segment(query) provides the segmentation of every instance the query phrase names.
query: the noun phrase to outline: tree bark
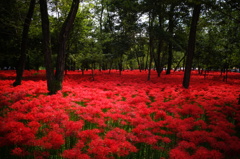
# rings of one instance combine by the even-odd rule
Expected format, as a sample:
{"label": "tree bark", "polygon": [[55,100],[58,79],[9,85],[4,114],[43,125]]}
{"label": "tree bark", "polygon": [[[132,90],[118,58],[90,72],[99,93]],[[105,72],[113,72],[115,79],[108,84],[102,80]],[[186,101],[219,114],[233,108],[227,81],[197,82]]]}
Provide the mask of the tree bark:
{"label": "tree bark", "polygon": [[184,88],[188,88],[189,87],[191,72],[192,63],[194,54],[196,38],[197,24],[199,19],[201,7],[201,4],[195,4],[194,7],[192,19],[190,31],[188,43],[187,56],[185,70],[184,74],[183,83],[182,83]]}
{"label": "tree bark", "polygon": [[36,0],[31,0],[29,6],[28,12],[25,19],[23,27],[22,38],[20,53],[20,57],[18,61],[18,66],[16,70],[16,78],[14,84],[13,82],[13,86],[21,85],[22,78],[26,63],[26,54],[27,46],[28,34],[31,21],[34,11]]}
{"label": "tree bark", "polygon": [[151,69],[153,58],[154,50],[153,46],[154,48],[153,43],[153,22],[155,18],[156,17],[152,14],[154,13],[149,13],[149,61],[148,76],[148,80],[150,80],[151,76]]}
{"label": "tree bark", "polygon": [[[156,67],[158,77],[160,77],[160,75],[162,71],[161,56],[162,49],[163,43],[162,36],[163,35],[159,34],[158,39],[158,43],[157,50],[156,55],[157,53],[157,57],[153,56],[154,58],[154,60]],[[158,17],[159,27],[160,30],[164,29],[162,27],[162,22],[161,7],[160,10]]]}
{"label": "tree bark", "polygon": [[41,15],[42,26],[43,42],[43,50],[45,62],[46,72],[47,83],[47,87],[49,92],[49,94],[53,94],[55,89],[54,86],[55,81],[54,76],[54,68],[52,64],[53,60],[52,59],[51,42],[50,33],[49,21],[48,14],[47,1],[45,0],[41,0],[39,1],[40,5],[40,9]]}
{"label": "tree bark", "polygon": [[161,37],[159,37],[158,44],[157,53],[157,57],[153,56],[156,67],[157,75],[159,78],[162,71],[161,57],[162,47],[162,42]]}
{"label": "tree bark", "polygon": [[118,62],[119,71],[119,75],[121,75],[123,70],[123,63],[122,56],[121,54],[120,60]]}
{"label": "tree bark", "polygon": [[[168,47],[168,65],[167,69],[166,74],[170,74],[171,72],[171,68],[172,70],[171,65],[172,67],[173,54],[172,49],[173,51],[172,46],[173,48],[172,39],[171,39],[170,39]],[[173,38],[173,30],[174,26],[173,21],[173,15],[175,6],[172,4],[170,9],[169,18],[169,32],[171,36],[171,38]]]}
{"label": "tree bark", "polygon": [[[148,63],[149,55],[147,52],[146,62],[145,60],[145,66],[144,70],[146,71],[148,67]],[[148,47],[148,52],[150,49],[150,47]]]}
{"label": "tree bark", "polygon": [[153,44],[152,39],[152,37],[150,37],[149,44],[149,59],[150,57],[149,62],[148,75],[148,81],[150,81],[151,75],[151,71],[153,56],[153,49],[152,42]]}

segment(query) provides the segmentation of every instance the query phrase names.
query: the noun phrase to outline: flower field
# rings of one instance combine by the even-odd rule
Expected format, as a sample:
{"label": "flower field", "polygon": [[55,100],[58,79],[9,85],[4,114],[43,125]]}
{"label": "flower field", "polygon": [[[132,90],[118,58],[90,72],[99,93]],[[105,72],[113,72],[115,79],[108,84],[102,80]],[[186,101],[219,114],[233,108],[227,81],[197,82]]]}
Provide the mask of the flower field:
{"label": "flower field", "polygon": [[182,84],[183,72],[175,72],[170,75],[163,74],[159,78],[154,71],[151,80],[147,82],[147,71],[123,71],[121,76],[115,69],[109,75],[108,71],[95,71],[94,81],[92,80],[91,71],[86,71],[84,75],[77,71],[68,72],[63,83],[63,90],[54,95],[47,95],[47,91],[44,71],[25,71],[22,85],[16,87],[10,86],[14,82],[15,72],[9,70],[0,72],[0,158],[26,158],[43,159],[47,158],[58,159],[118,159],[122,158],[141,159],[229,159],[240,159],[240,106],[238,102],[240,91],[240,73],[229,73],[228,82],[223,82],[219,72],[211,72],[205,77],[192,71],[190,89],[183,89]]}

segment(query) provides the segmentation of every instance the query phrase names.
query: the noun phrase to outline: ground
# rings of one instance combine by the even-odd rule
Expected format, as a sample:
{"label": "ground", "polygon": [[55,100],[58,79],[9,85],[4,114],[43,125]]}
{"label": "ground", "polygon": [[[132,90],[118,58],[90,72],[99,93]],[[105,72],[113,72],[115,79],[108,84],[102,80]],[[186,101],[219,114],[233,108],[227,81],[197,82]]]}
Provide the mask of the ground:
{"label": "ground", "polygon": [[71,159],[82,158],[95,158],[99,159],[110,158],[138,158],[143,159],[168,158],[177,159],[196,158],[203,159],[238,158],[240,154],[240,104],[238,106],[240,74],[233,72],[228,74],[228,80],[224,82],[220,72],[209,72],[207,76],[199,75],[193,70],[189,89],[183,89],[182,84],[183,72],[174,72],[170,75],[163,74],[158,78],[154,70],[150,81],[147,80],[147,72],[124,70],[120,76],[117,70],[107,71],[94,70],[94,81],[90,71],[86,71],[84,75],[78,71],[69,71],[64,80],[63,90],[54,95],[47,95],[47,91],[44,71],[25,71],[22,85],[16,87],[10,86],[14,82],[15,72],[10,70],[0,71],[0,153],[6,158],[67,158]]}

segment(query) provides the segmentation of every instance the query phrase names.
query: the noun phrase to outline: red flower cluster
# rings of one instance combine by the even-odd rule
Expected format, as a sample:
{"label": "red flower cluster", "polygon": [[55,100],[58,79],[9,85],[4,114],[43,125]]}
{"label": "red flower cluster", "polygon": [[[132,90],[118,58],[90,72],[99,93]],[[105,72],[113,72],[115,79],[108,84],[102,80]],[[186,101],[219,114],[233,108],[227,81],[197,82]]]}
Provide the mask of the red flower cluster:
{"label": "red flower cluster", "polygon": [[240,131],[240,109],[237,101],[239,90],[240,74],[230,72],[228,83],[217,81],[214,77],[219,76],[219,72],[212,72],[207,79],[193,71],[192,76],[191,88],[187,90],[181,87],[183,72],[177,72],[170,75],[163,75],[159,78],[153,75],[151,81],[146,80],[147,72],[129,71],[124,71],[121,76],[115,71],[110,74],[104,71],[95,72],[95,81],[89,80],[91,71],[87,72],[83,75],[79,72],[70,72],[65,77],[63,90],[54,95],[47,96],[46,83],[44,76],[45,72],[26,71],[24,75],[26,80],[21,86],[11,87],[15,74],[11,71],[0,71],[0,152],[3,157],[11,156],[31,156],[35,158],[47,158],[52,155],[70,159],[82,158],[86,159],[91,158],[105,159],[126,156],[151,158],[194,159],[206,159],[237,158],[240,154],[240,139],[238,135]]}

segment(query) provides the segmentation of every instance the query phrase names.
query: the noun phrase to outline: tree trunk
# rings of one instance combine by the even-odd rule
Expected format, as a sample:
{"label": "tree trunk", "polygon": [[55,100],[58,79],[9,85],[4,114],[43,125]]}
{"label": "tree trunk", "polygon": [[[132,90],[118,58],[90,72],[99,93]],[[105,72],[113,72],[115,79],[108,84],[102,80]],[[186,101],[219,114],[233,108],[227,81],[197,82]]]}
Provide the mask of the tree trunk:
{"label": "tree trunk", "polygon": [[100,19],[99,21],[100,25],[100,29],[101,41],[102,39],[102,25],[103,17],[104,7],[103,0],[101,2],[101,6]]}
{"label": "tree trunk", "polygon": [[141,66],[139,58],[141,57],[138,57],[137,52],[136,54],[136,58],[138,66],[139,71],[141,72]]}
{"label": "tree trunk", "polygon": [[161,59],[162,45],[162,41],[160,36],[159,39],[157,51],[157,57],[153,56],[154,57],[154,61],[156,66],[157,75],[159,78],[162,71]]}
{"label": "tree trunk", "polygon": [[[157,57],[153,56],[154,58],[155,63],[158,77],[160,77],[160,75],[162,71],[161,56],[163,42],[161,33],[158,37],[158,42],[157,53]],[[158,21],[160,26],[159,27],[160,30],[162,30],[162,20],[161,11],[160,12],[158,16]],[[159,9],[161,10],[161,8]]]}
{"label": "tree trunk", "polygon": [[46,72],[47,80],[47,85],[49,93],[50,94],[55,94],[57,91],[62,89],[62,85],[64,74],[65,67],[66,49],[66,43],[69,36],[70,31],[72,28],[77,12],[79,4],[79,0],[73,0],[71,8],[67,18],[66,19],[63,24],[61,30],[59,34],[58,45],[58,53],[57,58],[56,73],[54,77],[54,68],[52,64],[53,63],[52,59],[52,55],[50,41],[51,41],[50,36],[50,31],[48,15],[47,1],[45,0],[40,0],[40,4],[41,16],[42,23],[43,43],[43,51],[45,55]]}
{"label": "tree trunk", "polygon": [[185,59],[186,55],[186,53],[179,61],[176,66],[174,70],[174,72],[176,72],[178,67],[179,67],[180,63]]}
{"label": "tree trunk", "polygon": [[54,69],[52,63],[53,62],[52,58],[51,43],[50,32],[49,21],[48,14],[47,1],[45,0],[41,0],[39,1],[40,5],[41,17],[42,25],[43,43],[43,50],[45,61],[46,70],[47,86],[49,93],[49,94],[53,94],[55,89],[54,85],[55,81],[54,76]]}
{"label": "tree trunk", "polygon": [[69,35],[71,30],[73,26],[74,21],[79,7],[80,0],[73,0],[72,3],[70,11],[66,19],[63,24],[59,35],[58,44],[58,53],[56,67],[56,76],[55,74],[56,82],[56,90],[53,92],[55,93],[59,90],[63,89],[62,88],[62,84],[64,76],[65,65],[66,55],[66,46]]}
{"label": "tree trunk", "polygon": [[[148,53],[147,55],[145,63],[145,67],[144,70],[146,71],[148,67],[148,63],[149,55]],[[151,47],[148,47],[148,52],[150,48]]]}
{"label": "tree trunk", "polygon": [[172,69],[172,61],[173,57],[172,46],[172,42],[170,42],[168,48],[169,46],[168,53],[168,64],[166,74],[170,74]]}
{"label": "tree trunk", "polygon": [[122,61],[121,59],[118,63],[119,71],[120,76],[122,73],[123,68]]}
{"label": "tree trunk", "polygon": [[[166,74],[170,74],[171,72],[171,68],[172,70],[171,65],[172,67],[173,54],[172,49],[173,51],[172,46],[173,48],[172,39],[171,39],[170,39],[168,47],[168,65],[167,69]],[[173,21],[173,17],[174,7],[176,7],[172,4],[170,9],[169,18],[169,32],[171,36],[171,38],[173,38],[173,30],[174,26]]]}
{"label": "tree trunk", "polygon": [[197,25],[199,18],[201,8],[201,4],[195,4],[193,12],[192,20],[191,25],[189,37],[188,43],[187,56],[185,69],[183,81],[183,86],[184,88],[188,88],[189,87],[191,72],[191,70],[193,58],[195,47],[196,37]]}
{"label": "tree trunk", "polygon": [[140,57],[140,64],[141,70],[144,70],[144,66],[145,68],[144,63],[144,56],[142,57]]}
{"label": "tree trunk", "polygon": [[148,75],[148,79],[150,82],[151,74],[151,69],[153,57],[153,50],[152,46],[153,48],[152,43],[152,39],[150,36],[149,48],[150,46],[149,51],[149,59],[150,57],[149,62]]}
{"label": "tree trunk", "polygon": [[154,48],[153,47],[153,22],[155,18],[156,17],[152,14],[154,13],[149,13],[149,61],[148,76],[148,80],[150,80],[151,74],[151,67],[153,59]]}
{"label": "tree trunk", "polygon": [[22,78],[25,67],[26,59],[26,54],[27,46],[28,34],[31,21],[32,16],[33,16],[36,0],[31,0],[29,6],[28,12],[24,22],[22,36],[21,48],[20,53],[20,57],[18,62],[18,66],[16,70],[16,78],[14,84],[13,82],[13,86],[21,85]]}

